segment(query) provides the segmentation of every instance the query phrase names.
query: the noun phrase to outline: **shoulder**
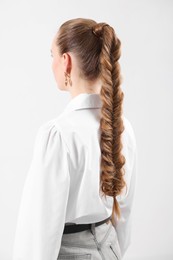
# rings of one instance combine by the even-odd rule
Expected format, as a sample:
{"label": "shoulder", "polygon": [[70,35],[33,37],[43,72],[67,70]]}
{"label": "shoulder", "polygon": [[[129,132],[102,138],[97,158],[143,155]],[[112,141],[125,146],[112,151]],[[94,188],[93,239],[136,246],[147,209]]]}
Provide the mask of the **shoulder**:
{"label": "shoulder", "polygon": [[65,146],[68,151],[68,148],[66,142],[62,133],[60,125],[57,119],[58,119],[57,117],[48,120],[43,123],[38,127],[35,139],[35,146],[38,146],[46,148],[51,147],[52,147],[56,144],[60,146],[61,145]]}
{"label": "shoulder", "polygon": [[65,128],[69,126],[70,119],[69,121],[69,115],[64,112],[63,112],[57,116],[46,121],[41,125],[40,124],[39,130],[42,131],[49,131],[50,129],[54,130],[53,129],[59,132],[61,132],[61,134],[64,132]]}
{"label": "shoulder", "polygon": [[41,132],[46,132],[52,130],[50,129],[59,130],[57,129],[56,128],[56,118],[51,118],[53,119],[50,119],[41,124],[38,128],[38,131]]}
{"label": "shoulder", "polygon": [[59,117],[55,117],[55,118],[50,119],[41,124],[38,128],[38,134],[42,134],[40,133],[44,134],[52,132],[55,132],[62,135],[61,126],[61,120],[60,122]]}

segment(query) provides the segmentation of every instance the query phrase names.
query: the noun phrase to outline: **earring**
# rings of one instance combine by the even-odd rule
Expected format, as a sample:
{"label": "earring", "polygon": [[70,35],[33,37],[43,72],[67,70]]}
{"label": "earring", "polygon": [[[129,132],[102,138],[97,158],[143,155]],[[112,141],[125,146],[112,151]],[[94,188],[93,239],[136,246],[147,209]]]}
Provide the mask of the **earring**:
{"label": "earring", "polygon": [[69,76],[69,83],[71,87],[72,85],[72,81],[70,75]]}
{"label": "earring", "polygon": [[71,74],[69,74],[65,72],[64,71],[65,77],[65,86],[69,85],[68,84],[68,80],[70,85],[71,87],[72,85],[72,81],[70,75]]}
{"label": "earring", "polygon": [[65,76],[65,86],[69,85],[68,84],[68,77],[67,79],[68,76],[66,72],[64,72]]}

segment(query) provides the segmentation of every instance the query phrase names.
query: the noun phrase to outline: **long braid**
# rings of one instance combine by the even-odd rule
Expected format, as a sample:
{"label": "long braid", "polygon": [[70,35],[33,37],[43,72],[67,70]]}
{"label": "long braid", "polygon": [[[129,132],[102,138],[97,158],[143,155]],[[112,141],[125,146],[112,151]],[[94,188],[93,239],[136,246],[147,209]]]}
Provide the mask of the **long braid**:
{"label": "long braid", "polygon": [[100,141],[102,157],[101,158],[101,189],[104,195],[113,196],[114,200],[113,211],[115,211],[119,219],[121,215],[118,202],[117,201],[116,196],[119,195],[126,184],[123,178],[123,166],[125,163],[125,157],[121,153],[122,148],[121,135],[124,129],[122,117],[122,104],[124,95],[120,87],[121,83],[120,65],[118,61],[120,57],[120,49],[121,43],[119,39],[115,35],[113,28],[108,25],[104,23],[100,23],[94,26],[94,33],[102,39],[102,49],[100,55],[100,70],[102,82],[102,87],[100,93],[103,105],[101,111],[100,130],[101,128],[101,139]]}

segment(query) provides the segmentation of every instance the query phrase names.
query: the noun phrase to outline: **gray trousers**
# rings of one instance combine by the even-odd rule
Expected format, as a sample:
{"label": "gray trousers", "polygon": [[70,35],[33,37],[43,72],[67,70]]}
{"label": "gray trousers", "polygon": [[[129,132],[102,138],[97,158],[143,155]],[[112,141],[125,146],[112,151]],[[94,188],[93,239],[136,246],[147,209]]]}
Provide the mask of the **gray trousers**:
{"label": "gray trousers", "polygon": [[57,260],[67,259],[80,260],[90,259],[93,260],[120,260],[122,259],[116,231],[113,226],[111,221],[95,227],[93,223],[91,229],[75,233],[63,234],[61,242],[61,246]]}

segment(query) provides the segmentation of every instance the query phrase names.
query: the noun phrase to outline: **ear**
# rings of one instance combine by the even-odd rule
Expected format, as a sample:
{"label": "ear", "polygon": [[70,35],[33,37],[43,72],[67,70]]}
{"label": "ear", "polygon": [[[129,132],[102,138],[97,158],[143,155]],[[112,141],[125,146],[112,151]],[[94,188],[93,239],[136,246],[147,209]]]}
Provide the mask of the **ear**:
{"label": "ear", "polygon": [[62,59],[63,57],[63,59],[64,72],[66,72],[70,74],[71,70],[72,62],[71,55],[68,53],[64,53]]}

